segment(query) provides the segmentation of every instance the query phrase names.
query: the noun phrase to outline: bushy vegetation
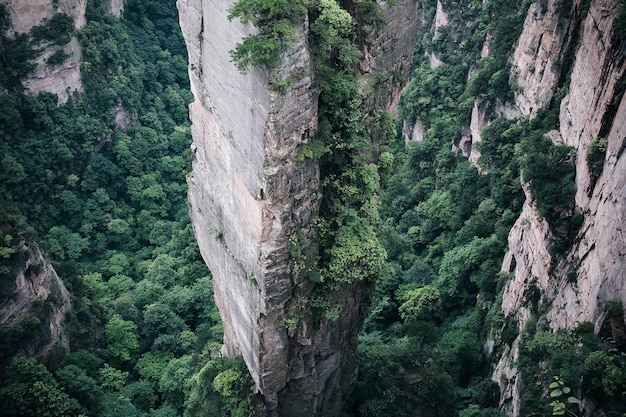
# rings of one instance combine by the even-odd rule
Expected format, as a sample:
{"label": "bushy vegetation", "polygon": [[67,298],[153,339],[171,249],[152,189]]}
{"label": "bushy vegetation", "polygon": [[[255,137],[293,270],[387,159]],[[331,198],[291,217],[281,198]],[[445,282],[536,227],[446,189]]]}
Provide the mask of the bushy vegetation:
{"label": "bushy vegetation", "polygon": [[304,1],[298,0],[294,1],[286,0],[238,0],[229,10],[229,19],[238,18],[241,23],[252,23],[259,30],[258,34],[248,35],[236,47],[231,53],[232,58],[239,70],[244,71],[250,66],[275,66],[278,62],[282,51],[295,42],[294,26],[303,23],[307,12]]}
{"label": "bushy vegetation", "polygon": [[[2,416],[160,416],[197,415],[209,410],[220,415],[249,415],[254,411],[252,383],[240,360],[220,360],[222,329],[212,295],[211,278],[196,245],[187,212],[185,175],[190,171],[190,136],[187,106],[191,100],[187,75],[186,49],[179,28],[174,0],[126,1],[124,18],[118,19],[104,12],[98,1],[88,2],[88,22],[77,34],[83,48],[82,78],[85,91],[60,107],[54,94],[27,95],[20,92],[20,80],[33,69],[32,61],[37,55],[37,43],[64,45],[73,33],[73,19],[58,13],[27,36],[6,37],[8,13],[2,8],[4,59],[0,81],[7,89],[0,102],[0,168],[1,302],[12,295],[14,280],[10,269],[28,256],[17,248],[21,239],[40,244],[73,296],[69,321],[71,353],[64,361],[49,370],[30,359],[16,359],[1,373],[0,398]],[[41,324],[36,315],[1,337],[2,354],[11,352]],[[42,310],[54,299],[43,302]]]}
{"label": "bushy vegetation", "polygon": [[[390,114],[366,108],[357,65],[362,56],[363,24],[379,29],[385,20],[375,1],[316,1],[238,0],[230,11],[230,18],[253,23],[260,32],[244,39],[231,54],[239,69],[278,64],[281,52],[295,41],[295,27],[307,17],[319,88],[319,136],[301,150],[301,158],[318,158],[321,167],[322,197],[315,242],[321,250],[313,267],[304,272],[309,239],[296,232],[290,240],[293,273],[306,273],[317,287],[309,302],[321,319],[336,320],[342,312],[335,307],[339,290],[361,285],[371,302],[360,340],[358,381],[345,413],[357,416],[420,416],[501,417],[498,386],[490,378],[492,359],[517,337],[517,325],[500,311],[502,288],[509,276],[499,271],[508,233],[524,201],[523,180],[537,201],[538,212],[553,226],[556,245],[567,246],[578,221],[573,204],[571,149],[555,145],[543,135],[555,127],[561,90],[547,111],[529,122],[496,118],[494,109],[514,96],[508,81],[507,59],[530,2],[447,0],[442,4],[450,13],[451,25],[437,32],[425,25],[418,39],[412,79],[402,98],[399,119],[422,124],[425,136],[421,142],[406,143]],[[241,360],[220,357],[222,329],[212,297],[211,278],[199,256],[187,214],[185,175],[190,170],[187,65],[173,0],[127,0],[123,20],[111,17],[96,0],[88,2],[88,24],[77,34],[84,48],[83,81],[86,91],[58,107],[56,97],[45,93],[33,97],[20,93],[20,80],[33,69],[34,42],[62,43],[70,33],[65,16],[55,17],[51,26],[26,36],[7,37],[7,10],[0,9],[3,61],[0,82],[7,90],[0,105],[0,234],[0,303],[12,292],[10,267],[27,255],[16,248],[21,238],[40,242],[72,294],[72,353],[54,370],[27,359],[15,359],[0,378],[0,415],[187,416],[210,415],[251,416],[258,411],[254,386]],[[567,387],[574,397],[593,399],[622,414],[626,375],[622,345],[610,341],[608,323],[598,339],[587,322],[574,331],[550,332],[531,320],[522,337],[520,366],[526,387],[524,405],[527,414],[549,415],[556,410],[545,393]],[[453,150],[478,98],[491,120],[483,134],[477,166]],[[607,145],[598,138],[588,155],[589,168],[596,173]],[[11,339],[2,337],[3,349],[39,325],[31,319]],[[491,56],[479,58],[486,35],[491,35]],[[608,320],[618,320],[623,309],[612,304],[607,309]],[[436,1],[424,1],[427,22],[433,20]],[[432,69],[425,55],[434,53],[445,65]],[[299,317],[286,315],[281,325],[292,330]],[[272,78],[272,84],[286,91],[289,82]]]}

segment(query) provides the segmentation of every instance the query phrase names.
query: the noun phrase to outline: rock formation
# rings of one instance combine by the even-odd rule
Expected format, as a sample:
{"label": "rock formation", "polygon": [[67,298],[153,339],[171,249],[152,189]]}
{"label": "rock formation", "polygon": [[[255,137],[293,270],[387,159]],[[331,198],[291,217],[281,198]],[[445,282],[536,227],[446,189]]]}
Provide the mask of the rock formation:
{"label": "rock formation", "polygon": [[35,357],[38,361],[48,364],[54,364],[60,362],[69,349],[69,342],[65,327],[65,318],[71,307],[70,296],[62,281],[58,276],[52,266],[44,259],[43,255],[39,249],[22,243],[17,249],[27,254],[25,260],[14,266],[12,272],[15,276],[15,286],[11,294],[0,306],[0,330],[5,338],[9,334],[14,334],[17,328],[25,329],[29,334],[23,335],[19,339],[11,338],[17,346],[11,346],[11,356],[3,356],[8,352],[2,352],[0,359],[0,366],[5,366],[10,360],[13,355]]}
{"label": "rock formation", "polygon": [[[60,103],[65,103],[70,95],[75,91],[82,91],[80,67],[82,60],[82,51],[78,39],[74,36],[69,43],[61,47],[62,51],[69,56],[61,63],[57,65],[50,65],[45,62],[58,48],[46,47],[36,62],[37,66],[34,72],[23,80],[23,85],[29,93],[36,94],[41,91],[46,91],[57,95]],[[13,33],[27,33],[35,26],[43,23],[58,13],[65,13],[73,18],[75,28],[79,29],[86,23],[85,12],[87,4],[87,0],[40,0],[25,2],[6,0],[1,0],[0,3],[6,5],[10,15],[12,24],[11,29]]]}
{"label": "rock formation", "polygon": [[[547,107],[562,75],[557,71],[569,51],[574,51],[569,90],[560,107],[560,131],[552,137],[576,149],[576,208],[584,217],[584,221],[573,246],[563,261],[555,260],[550,251],[553,234],[545,220],[539,220],[529,192],[521,215],[509,235],[509,252],[503,266],[503,271],[514,275],[506,288],[502,305],[505,316],[516,317],[520,332],[530,317],[530,306],[526,294],[531,287],[536,287],[541,295],[539,303],[547,308],[546,320],[551,329],[570,328],[583,321],[593,322],[597,332],[604,319],[603,307],[611,300],[619,300],[626,305],[626,288],[623,277],[625,269],[626,238],[622,229],[626,218],[626,181],[623,174],[626,162],[623,151],[626,146],[626,103],[623,97],[626,66],[623,35],[616,35],[616,19],[623,4],[616,0],[593,0],[586,16],[576,25],[576,16],[580,16],[581,2],[573,2],[565,14],[574,17],[565,18],[557,12],[558,1],[550,1],[544,11],[532,4],[514,56],[512,77],[520,88],[516,95],[516,107],[522,116],[533,116],[537,110]],[[514,368],[517,352],[517,340],[500,361],[493,378],[501,383],[503,406],[509,415],[518,416],[521,404],[520,379]],[[591,172],[587,158],[592,142],[603,137],[608,139],[608,148],[599,172]]]}
{"label": "rock formation", "polygon": [[[305,265],[311,265],[317,250],[312,243],[313,225],[319,207],[319,168],[315,160],[299,157],[299,148],[317,134],[317,95],[314,69],[307,39],[307,23],[296,28],[297,42],[281,55],[280,63],[273,69],[252,68],[241,74],[231,61],[229,53],[243,37],[254,32],[254,27],[227,20],[228,10],[235,2],[224,0],[178,0],[181,26],[188,50],[191,86],[195,101],[190,107],[194,155],[193,172],[188,179],[191,217],[201,252],[213,275],[215,298],[223,319],[225,332],[223,352],[227,355],[242,355],[263,398],[269,415],[337,415],[354,379],[356,370],[356,337],[364,315],[358,283],[345,289],[336,297],[343,311],[336,321],[310,317],[306,303],[314,285],[296,265],[290,251],[297,239],[304,243]],[[398,71],[408,76],[413,40],[417,29],[419,8],[413,0],[403,0],[394,8],[385,7],[390,21],[404,22],[388,32],[369,31],[364,44],[365,58],[361,66],[366,77],[369,71]],[[392,109],[399,96],[399,88],[389,88],[375,96],[371,105]],[[289,88],[278,85],[286,80]]]}

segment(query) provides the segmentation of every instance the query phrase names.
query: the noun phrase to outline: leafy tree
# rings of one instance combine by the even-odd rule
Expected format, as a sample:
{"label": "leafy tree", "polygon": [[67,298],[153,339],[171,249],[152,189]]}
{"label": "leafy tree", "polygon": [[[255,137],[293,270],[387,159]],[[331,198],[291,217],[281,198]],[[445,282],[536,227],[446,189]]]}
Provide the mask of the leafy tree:
{"label": "leafy tree", "polygon": [[429,285],[423,287],[407,291],[403,296],[404,303],[400,306],[399,311],[401,316],[405,321],[430,320],[436,318],[440,311],[441,296],[439,291],[436,287]]}
{"label": "leafy tree", "polygon": [[33,416],[52,417],[73,415],[76,410],[76,406],[62,389],[54,378],[43,365],[30,358],[15,358],[5,370],[2,385],[0,389],[0,401],[3,405],[0,409],[0,416]]}
{"label": "leafy tree", "polygon": [[118,314],[114,314],[106,326],[106,333],[108,342],[107,349],[108,356],[114,361],[121,363],[128,362],[132,360],[139,347],[139,337],[137,333],[137,325],[131,321],[124,320]]}
{"label": "leafy tree", "polygon": [[107,391],[119,391],[125,384],[128,378],[129,374],[128,372],[124,372],[112,366],[107,363],[106,362],[99,372],[101,382],[101,386]]}
{"label": "leafy tree", "polygon": [[73,364],[69,364],[56,371],[56,378],[61,386],[68,395],[77,400],[84,409],[91,413],[97,413],[101,408],[103,391],[93,377],[89,376],[85,370]]}

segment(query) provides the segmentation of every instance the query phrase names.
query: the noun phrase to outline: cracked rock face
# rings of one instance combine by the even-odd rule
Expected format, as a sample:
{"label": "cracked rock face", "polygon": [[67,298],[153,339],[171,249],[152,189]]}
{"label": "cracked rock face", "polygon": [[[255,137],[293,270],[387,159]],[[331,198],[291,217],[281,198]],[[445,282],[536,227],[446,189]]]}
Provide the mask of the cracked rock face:
{"label": "cracked rock face", "polygon": [[[46,91],[57,95],[59,103],[65,103],[70,95],[76,91],[82,91],[82,85],[80,69],[82,61],[82,52],[80,44],[75,36],[71,41],[61,49],[70,56],[63,63],[52,66],[45,61],[55,52],[55,48],[45,48],[42,54],[36,61],[37,66],[34,72],[27,77],[23,82],[24,87],[32,94],[36,94],[41,91]],[[87,0],[34,0],[30,1],[8,0],[0,0],[1,3],[6,5],[11,18],[11,31],[15,33],[28,33],[34,26],[39,25],[58,13],[65,13],[73,18],[75,28],[79,29],[86,24],[85,13]]]}
{"label": "cracked rock face", "polygon": [[[214,0],[179,0],[180,22],[189,53],[191,87],[196,101],[190,106],[194,155],[193,172],[188,179],[190,212],[201,253],[212,271],[215,297],[224,323],[224,352],[228,355],[242,355],[265,401],[270,415],[287,405],[279,395],[293,379],[310,386],[324,385],[327,376],[315,369],[317,363],[325,363],[329,374],[337,369],[337,360],[314,351],[298,372],[292,371],[288,358],[299,344],[291,340],[287,330],[279,319],[298,304],[306,302],[307,290],[302,288],[305,277],[291,272],[289,237],[299,232],[310,238],[318,207],[319,168],[312,159],[298,160],[299,147],[315,135],[317,126],[317,95],[313,87],[314,75],[304,27],[297,28],[298,41],[295,46],[283,54],[280,64],[269,73],[265,69],[252,68],[244,73],[239,72],[231,61],[229,53],[242,38],[255,30],[250,26],[227,20],[228,9],[235,2]],[[290,81],[291,87],[285,92],[274,91],[269,78]],[[302,402],[302,408],[309,411],[320,406],[312,400]]]}
{"label": "cracked rock face", "polygon": [[[22,325],[30,318],[35,316],[39,317],[41,323],[33,332],[18,348],[16,355],[32,357],[46,364],[58,363],[69,350],[69,341],[65,326],[65,318],[71,307],[70,294],[52,266],[44,259],[43,255],[39,249],[21,244],[18,249],[29,251],[29,257],[21,264],[14,268],[15,276],[15,288],[10,296],[0,307],[0,329],[9,329],[15,326]],[[0,365],[7,365],[11,359],[0,355]],[[45,314],[41,314],[41,310],[46,302]]]}
{"label": "cracked rock face", "polygon": [[[620,89],[625,80],[626,62],[623,52],[624,44],[613,36],[613,25],[622,3],[616,0],[594,0],[585,19],[577,26],[569,23],[578,32],[555,38],[564,23],[551,14],[556,2],[550,1],[545,14],[540,16],[532,5],[513,62],[513,78],[517,77],[523,89],[516,94],[516,106],[522,114],[529,116],[549,103],[547,97],[556,89],[556,79],[551,75],[540,78],[524,68],[554,68],[550,61],[563,56],[568,45],[567,38],[577,39],[568,95],[561,101],[559,137],[563,144],[576,148],[576,208],[584,215],[584,221],[573,246],[566,258],[549,273],[551,263],[555,262],[549,252],[551,232],[545,223],[538,220],[529,194],[520,217],[509,235],[509,251],[503,267],[504,272],[513,272],[513,277],[505,290],[502,307],[505,315],[515,317],[521,331],[529,316],[529,305],[525,295],[532,284],[541,291],[540,303],[549,306],[546,318],[551,329],[572,328],[584,320],[593,323],[597,332],[604,319],[603,307],[611,300],[620,300],[626,306],[626,287],[623,274],[626,269],[626,236],[623,229],[626,219],[626,161],[624,153],[626,145],[626,102]],[[519,376],[512,367],[516,357],[516,341],[510,354],[504,354],[493,379],[500,381],[504,408],[512,416],[519,416],[520,392]],[[601,173],[591,174],[586,155],[593,141],[603,137],[608,139],[608,146]],[[571,5],[576,10],[579,1]]]}
{"label": "cracked rock face", "polygon": [[[357,335],[365,313],[362,307],[363,296],[360,283],[347,285],[335,294],[333,302],[342,312],[337,320],[313,317],[307,304],[314,284],[305,277],[305,268],[297,268],[290,250],[295,236],[304,241],[305,267],[312,264],[318,250],[313,243],[313,221],[318,214],[320,182],[318,162],[298,156],[301,146],[317,135],[317,94],[314,69],[307,39],[308,22],[296,29],[297,43],[281,54],[279,65],[271,70],[250,67],[245,73],[239,73],[228,54],[242,38],[254,32],[254,27],[227,18],[233,0],[178,0],[180,23],[188,49],[190,81],[195,100],[190,107],[194,151],[193,173],[188,177],[190,214],[201,252],[213,275],[215,298],[224,323],[224,354],[242,355],[253,378],[264,399],[268,416],[337,416],[355,378]],[[391,21],[410,21],[402,30],[368,34],[363,71],[398,71],[408,75],[418,19],[411,20],[420,10],[413,0],[401,0],[398,5],[407,9],[385,9]],[[399,96],[399,88],[374,94],[371,106],[393,110]],[[277,81],[288,81],[288,88],[279,88]]]}

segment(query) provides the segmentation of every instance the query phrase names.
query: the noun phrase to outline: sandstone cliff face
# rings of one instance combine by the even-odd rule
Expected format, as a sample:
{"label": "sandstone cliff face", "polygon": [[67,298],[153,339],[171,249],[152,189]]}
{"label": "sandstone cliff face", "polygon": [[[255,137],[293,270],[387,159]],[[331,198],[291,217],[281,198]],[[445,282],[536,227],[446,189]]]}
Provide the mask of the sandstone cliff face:
{"label": "sandstone cliff face", "polygon": [[[576,208],[584,215],[584,223],[569,254],[558,265],[549,252],[552,234],[546,222],[539,220],[529,194],[521,215],[509,235],[509,252],[503,266],[503,271],[514,275],[506,288],[502,305],[505,315],[517,318],[519,331],[523,328],[530,314],[530,304],[525,294],[533,286],[541,292],[540,304],[547,307],[546,320],[552,329],[571,328],[581,321],[591,321],[598,331],[604,319],[603,308],[608,301],[619,300],[626,304],[626,287],[622,278],[625,270],[626,238],[622,229],[626,218],[625,140],[626,132],[626,104],[622,96],[626,62],[624,55],[624,41],[614,35],[614,24],[622,3],[611,0],[594,0],[581,26],[565,22],[553,12],[557,2],[550,1],[543,16],[532,5],[515,54],[512,76],[522,88],[516,95],[516,105],[522,116],[532,116],[539,109],[545,108],[557,86],[559,75],[554,73],[554,62],[559,62],[568,48],[575,48],[569,92],[560,105],[560,133],[550,136],[576,149]],[[512,365],[517,357],[515,342],[510,352],[504,355],[493,378],[501,382],[502,404],[509,415],[519,416],[521,402],[519,376]],[[594,178],[587,163],[587,155],[592,141],[601,137],[608,137],[608,146],[601,174]],[[569,29],[557,30],[558,25],[576,29],[575,34]],[[542,76],[535,75],[537,67],[545,69]],[[572,4],[575,15],[579,2]],[[524,69],[535,67],[534,73]],[[577,43],[569,45],[576,38]]]}
{"label": "sandstone cliff face", "polygon": [[[290,243],[297,236],[305,241],[306,265],[311,265],[317,250],[313,243],[313,221],[317,216],[319,204],[319,168],[316,160],[298,158],[300,146],[315,137],[317,128],[317,95],[314,70],[307,40],[307,23],[296,29],[297,43],[283,54],[277,67],[271,70],[252,68],[242,74],[231,61],[229,53],[244,36],[254,32],[254,27],[226,19],[233,0],[178,0],[180,22],[189,53],[191,87],[196,101],[190,106],[194,155],[193,172],[188,179],[191,218],[202,255],[212,271],[215,296],[224,324],[224,354],[242,355],[263,397],[269,416],[336,415],[355,378],[357,334],[364,314],[359,283],[343,288],[335,297],[342,314],[336,321],[311,317],[306,304],[314,286],[297,267],[290,253]],[[401,0],[406,10],[387,9],[390,20],[398,22],[404,30],[398,33],[394,27],[384,36],[373,31],[366,35],[366,58],[362,65],[364,72],[396,70],[408,75],[411,58],[405,51],[411,50],[416,26],[411,17],[419,11],[413,0]],[[371,108],[380,104],[392,111],[400,90],[394,87],[376,96]],[[276,80],[288,80],[288,89],[275,88]]]}
{"label": "sandstone cliff face", "polygon": [[381,1],[378,2],[386,17],[386,22],[385,26],[377,30],[371,27],[362,28],[364,32],[363,47],[364,57],[361,63],[362,78],[377,79],[385,80],[375,87],[374,91],[366,95],[367,107],[371,109],[385,109],[395,115],[403,88],[411,74],[411,67],[417,32],[422,23],[422,4],[414,0],[397,0],[393,6]]}
{"label": "sandstone cliff face", "polygon": [[[290,273],[289,237],[300,230],[310,235],[311,221],[317,214],[318,166],[311,160],[297,161],[298,147],[315,134],[317,121],[317,96],[313,87],[313,71],[304,28],[298,28],[298,44],[283,56],[281,62],[271,75],[292,80],[292,88],[283,94],[271,89],[268,72],[262,69],[251,69],[245,74],[240,73],[230,60],[229,52],[242,37],[252,32],[254,28],[227,20],[227,10],[234,2],[213,0],[180,0],[178,4],[181,25],[189,53],[191,87],[196,101],[190,106],[195,157],[192,174],[188,180],[191,217],[202,254],[213,274],[215,298],[225,327],[224,348],[226,355],[242,354],[270,412],[278,408],[278,393],[287,386],[289,375],[287,331],[279,322],[303,277]],[[302,405],[305,410],[315,405],[303,401]],[[317,379],[324,376],[306,375]]]}
{"label": "sandstone cliff face", "polygon": [[[71,41],[61,49],[70,56],[63,63],[56,65],[50,65],[45,62],[54,52],[56,48],[45,48],[44,52],[37,60],[37,69],[22,82],[28,92],[35,94],[41,91],[46,91],[57,95],[60,103],[65,103],[70,95],[75,91],[82,91],[80,68],[82,60],[82,50],[76,37],[72,37]],[[27,2],[11,0],[1,0],[1,3],[6,5],[11,17],[12,25],[12,31],[16,33],[28,33],[34,26],[42,24],[46,20],[58,13],[65,13],[73,18],[75,28],[79,29],[86,23],[85,14],[87,0],[36,0]]]}
{"label": "sandstone cliff face", "polygon": [[[58,276],[52,266],[44,259],[40,249],[22,244],[18,249],[28,251],[29,256],[23,263],[15,267],[14,272],[16,277],[15,288],[12,294],[0,307],[0,330],[9,331],[17,326],[24,327],[26,322],[32,317],[37,316],[39,324],[27,337],[19,342],[15,355],[33,357],[44,364],[59,362],[69,350],[69,342],[65,327],[65,317],[71,308],[70,296],[62,281]],[[5,365],[11,358],[5,357],[0,359],[0,365]]]}

